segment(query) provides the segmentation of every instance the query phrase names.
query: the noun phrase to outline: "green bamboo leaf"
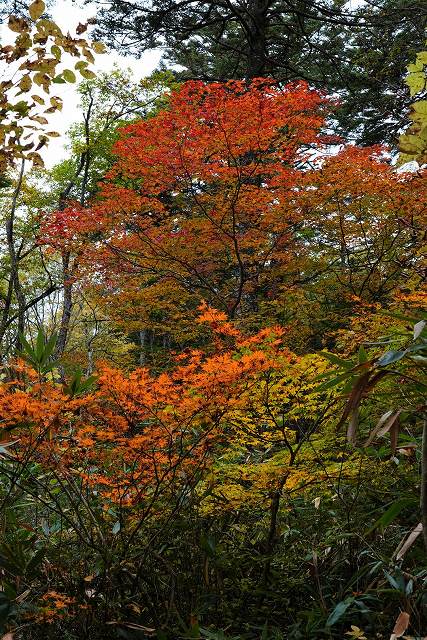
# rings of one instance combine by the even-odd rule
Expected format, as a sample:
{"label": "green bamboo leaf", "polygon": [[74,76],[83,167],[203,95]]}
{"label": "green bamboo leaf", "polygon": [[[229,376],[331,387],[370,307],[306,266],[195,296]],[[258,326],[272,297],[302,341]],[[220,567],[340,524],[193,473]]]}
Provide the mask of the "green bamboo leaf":
{"label": "green bamboo leaf", "polygon": [[348,361],[341,358],[332,353],[324,351],[320,351],[320,355],[324,357],[332,363],[346,369],[350,369],[355,365],[351,362],[348,362]]}
{"label": "green bamboo leaf", "polygon": [[407,352],[406,350],[399,350],[397,351],[390,351],[386,353],[377,360],[377,366],[383,367],[396,362],[400,360],[404,357]]}
{"label": "green bamboo leaf", "polygon": [[329,616],[326,622],[326,626],[329,627],[333,626],[345,613],[350,606],[353,602],[354,598],[349,598],[344,601],[339,602]]}
{"label": "green bamboo leaf", "polygon": [[396,519],[396,518],[405,507],[410,506],[417,504],[417,500],[414,498],[405,497],[397,500],[391,504],[391,505],[375,523],[366,531],[364,535],[366,536],[370,534],[374,531],[379,528],[384,529]]}

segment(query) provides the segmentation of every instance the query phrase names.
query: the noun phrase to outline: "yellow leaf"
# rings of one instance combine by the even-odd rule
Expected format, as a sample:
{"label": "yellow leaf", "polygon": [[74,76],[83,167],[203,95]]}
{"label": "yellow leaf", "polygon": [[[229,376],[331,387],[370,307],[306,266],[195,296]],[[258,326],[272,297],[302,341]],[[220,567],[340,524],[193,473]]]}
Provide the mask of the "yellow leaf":
{"label": "yellow leaf", "polygon": [[410,90],[410,95],[414,95],[419,92],[424,90],[426,82],[425,75],[421,71],[416,73],[410,73],[406,79],[406,83]]}
{"label": "yellow leaf", "polygon": [[43,125],[48,124],[48,120],[44,117],[39,115],[34,115],[30,117],[30,119]]}
{"label": "yellow leaf", "polygon": [[41,105],[44,105],[45,103],[45,102],[42,97],[39,96],[35,94],[31,96],[34,101]]}
{"label": "yellow leaf", "polygon": [[50,98],[50,100],[51,106],[55,108],[57,110],[61,111],[63,107],[63,102],[61,98],[57,96],[54,96]]}
{"label": "yellow leaf", "polygon": [[91,79],[96,78],[96,74],[92,71],[88,69],[79,69],[81,76],[85,78],[86,79]]}
{"label": "yellow leaf", "polygon": [[93,42],[92,45],[92,50],[97,54],[102,54],[106,52],[106,47],[104,43],[98,42]]}
{"label": "yellow leaf", "polygon": [[414,102],[411,108],[416,112],[425,115],[427,115],[427,100],[420,100],[415,102]]}
{"label": "yellow leaf", "polygon": [[9,17],[8,25],[9,29],[15,32],[20,33],[29,30],[29,25],[24,19],[11,15]]}
{"label": "yellow leaf", "polygon": [[45,3],[41,0],[33,0],[35,1],[31,3],[29,7],[29,13],[32,19],[32,20],[36,20],[42,15],[45,10]]}
{"label": "yellow leaf", "polygon": [[31,79],[29,75],[25,75],[21,80],[19,83],[19,89],[23,92],[27,92],[31,89],[32,85],[32,83]]}

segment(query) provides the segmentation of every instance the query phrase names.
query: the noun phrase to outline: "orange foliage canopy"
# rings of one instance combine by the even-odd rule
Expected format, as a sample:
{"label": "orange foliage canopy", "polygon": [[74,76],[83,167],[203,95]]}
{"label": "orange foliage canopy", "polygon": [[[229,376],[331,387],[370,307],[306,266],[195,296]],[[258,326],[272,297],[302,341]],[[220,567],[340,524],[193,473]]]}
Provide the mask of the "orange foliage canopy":
{"label": "orange foliage canopy", "polygon": [[273,314],[271,302],[285,299],[290,288],[314,289],[308,295],[311,305],[320,288],[338,309],[338,317],[342,315],[341,302],[355,298],[383,303],[399,283],[402,269],[409,278],[418,267],[418,240],[425,219],[426,201],[421,176],[399,176],[382,157],[382,149],[360,149],[350,146],[330,158],[324,153],[327,140],[320,132],[330,106],[327,100],[302,81],[280,89],[261,78],[248,85],[242,81],[219,83],[188,82],[170,96],[169,107],[153,117],[125,127],[115,147],[117,161],[101,186],[100,198],[88,210],[75,203],[47,220],[43,233],[44,241],[57,248],[69,248],[83,252],[80,262],[81,272],[98,292],[109,315],[128,329],[148,328],[172,333],[185,324],[187,333],[195,330],[196,309],[203,298],[232,318],[238,316],[248,322],[253,314]]}
{"label": "orange foliage canopy", "polygon": [[[292,257],[289,248],[295,225],[300,221],[300,214],[295,206],[294,189],[304,149],[323,144],[318,132],[323,122],[327,101],[301,81],[282,89],[271,86],[267,80],[258,79],[249,86],[242,81],[209,84],[188,82],[170,96],[169,108],[149,119],[125,127],[115,149],[118,159],[102,186],[101,200],[86,211],[75,204],[49,220],[44,232],[45,239],[54,246],[80,246],[90,238],[95,241],[86,250],[86,263],[92,271],[94,263],[104,275],[104,287],[116,298],[143,294],[148,304],[161,305],[162,291],[174,289],[177,305],[191,301],[194,310],[203,298],[232,316],[252,303],[256,291],[268,286],[263,275],[275,265],[287,265]],[[120,288],[121,279],[126,280],[126,294]]]}
{"label": "orange foliage canopy", "polygon": [[223,314],[204,306],[199,320],[210,325],[216,337],[217,351],[209,356],[195,350],[179,356],[176,367],[172,372],[153,377],[146,369],[137,369],[128,375],[105,364],[99,370],[96,390],[84,397],[71,397],[57,384],[41,379],[31,370],[19,364],[16,379],[0,387],[0,412],[2,416],[3,441],[16,441],[12,448],[17,459],[25,460],[29,456],[60,476],[80,479],[89,492],[96,491],[106,504],[129,506],[150,503],[156,497],[173,497],[181,487],[190,488],[196,483],[201,471],[210,460],[214,445],[219,447],[227,438],[227,416],[245,405],[247,394],[262,374],[277,367],[281,330],[262,330],[259,335],[246,339],[228,324]]}

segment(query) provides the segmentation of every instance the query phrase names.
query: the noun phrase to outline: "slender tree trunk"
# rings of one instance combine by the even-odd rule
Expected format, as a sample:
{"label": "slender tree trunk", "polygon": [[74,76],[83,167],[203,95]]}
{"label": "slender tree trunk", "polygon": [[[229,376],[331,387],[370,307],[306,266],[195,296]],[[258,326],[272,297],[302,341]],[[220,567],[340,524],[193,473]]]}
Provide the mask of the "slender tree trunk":
{"label": "slender tree trunk", "polygon": [[421,492],[420,499],[421,519],[423,530],[423,536],[425,548],[427,552],[427,418],[425,418],[423,426],[422,444],[421,463]]}
{"label": "slender tree trunk", "polygon": [[[19,257],[15,249],[14,236],[14,223],[18,197],[21,189],[25,165],[24,159],[21,164],[21,167],[11,206],[10,214],[6,220],[6,234],[10,264],[10,281],[12,285],[12,289],[15,294],[18,307],[18,313],[17,317],[18,323],[18,336],[16,342],[18,349],[20,344],[20,334],[24,333],[25,323],[25,317],[26,303],[20,280],[19,271]],[[8,298],[7,313],[9,312],[11,303],[11,294],[12,292],[9,286],[7,297]],[[7,322],[7,316],[4,321]]]}
{"label": "slender tree trunk", "polygon": [[141,367],[145,365],[146,355],[145,351],[146,335],[146,329],[139,331],[140,350],[139,355],[139,363]]}
{"label": "slender tree trunk", "polygon": [[[3,301],[3,308],[1,316],[0,331],[0,345],[2,344],[8,325],[10,309],[12,301],[13,293],[13,283],[11,278],[9,278],[8,286],[6,294]],[[2,350],[1,355],[1,360],[3,360],[4,354]]]}
{"label": "slender tree trunk", "polygon": [[[63,354],[66,346],[73,304],[73,289],[72,276],[77,264],[77,256],[72,262],[70,251],[64,251],[62,255],[63,281],[63,307],[55,354],[56,358],[60,358]],[[76,170],[75,176],[61,195],[59,205],[60,209],[64,209],[71,190],[75,185],[78,177],[83,170],[82,184],[80,190],[80,203],[83,207],[86,201],[91,158],[89,153],[90,137],[90,121],[93,104],[93,97],[91,96],[87,111],[84,117],[85,135],[86,148],[81,155],[79,164]]]}
{"label": "slender tree trunk", "polygon": [[72,286],[70,268],[70,261],[71,257],[69,251],[62,252],[63,289],[63,300],[61,320],[55,354],[57,359],[63,355],[66,345],[72,309]]}

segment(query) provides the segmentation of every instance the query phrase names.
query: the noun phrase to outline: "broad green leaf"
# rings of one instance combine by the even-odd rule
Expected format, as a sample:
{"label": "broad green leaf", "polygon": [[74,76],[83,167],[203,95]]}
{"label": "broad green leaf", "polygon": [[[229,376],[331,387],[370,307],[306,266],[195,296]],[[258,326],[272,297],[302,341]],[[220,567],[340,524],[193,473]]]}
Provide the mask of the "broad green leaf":
{"label": "broad green leaf", "polygon": [[40,362],[44,361],[43,360],[45,345],[45,335],[42,329],[41,328],[38,332],[36,340],[36,349],[35,349],[37,360]]}
{"label": "broad green leaf", "polygon": [[377,521],[365,532],[365,537],[377,529],[380,528],[384,529],[395,520],[395,519],[405,507],[415,505],[417,502],[416,498],[401,498],[392,503],[391,505]]}
{"label": "broad green leaf", "polygon": [[320,385],[312,391],[319,393],[320,392],[321,392],[325,391],[338,385],[338,384],[352,375],[350,372],[345,372],[326,382]]}
{"label": "broad green leaf", "polygon": [[400,360],[404,357],[407,352],[406,350],[402,351],[401,349],[397,351],[390,351],[385,354],[378,359],[376,365],[382,367],[391,364]]}
{"label": "broad green leaf", "polygon": [[320,355],[324,357],[332,363],[337,365],[341,367],[341,368],[350,369],[354,366],[353,363],[343,359],[339,357],[332,353],[324,351],[320,351]]}
{"label": "broad green leaf", "polygon": [[326,622],[326,626],[329,627],[333,626],[345,613],[350,606],[353,602],[353,597],[338,603],[334,609],[329,616]]}
{"label": "broad green leaf", "polygon": [[358,355],[358,360],[359,364],[363,364],[363,363],[367,362],[367,355],[363,345],[360,345]]}

